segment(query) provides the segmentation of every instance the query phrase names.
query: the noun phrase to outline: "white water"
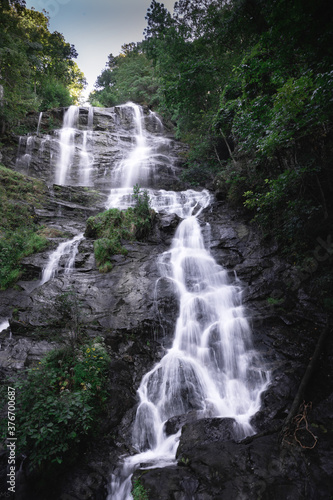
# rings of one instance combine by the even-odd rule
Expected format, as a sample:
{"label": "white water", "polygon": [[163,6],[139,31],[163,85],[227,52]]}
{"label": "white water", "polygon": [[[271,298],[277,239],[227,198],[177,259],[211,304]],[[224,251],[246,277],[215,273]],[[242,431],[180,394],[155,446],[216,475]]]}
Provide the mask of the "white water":
{"label": "white water", "polygon": [[[34,137],[31,135],[27,135],[29,136],[19,138],[19,142],[18,151],[16,162],[16,167],[20,167],[25,169],[27,175],[29,175],[29,169],[32,157],[34,147],[35,143]],[[24,147],[24,138],[26,142]],[[24,149],[24,153],[22,153],[22,149]]]}
{"label": "white water", "polygon": [[71,168],[75,151],[75,145],[74,140],[76,131],[75,127],[77,123],[79,114],[79,108],[76,106],[70,106],[64,115],[63,126],[59,134],[59,139],[60,151],[56,169],[55,183],[61,185],[66,184],[66,180]]}
{"label": "white water", "polygon": [[[239,438],[255,433],[249,419],[260,409],[260,396],[269,383],[269,375],[261,366],[260,359],[252,346],[251,333],[241,302],[241,288],[230,283],[226,270],[217,264],[206,248],[198,218],[203,210],[210,202],[210,194],[206,191],[198,192],[191,190],[179,193],[161,190],[149,192],[154,210],[177,214],[184,219],[179,225],[170,250],[162,254],[159,263],[162,276],[173,284],[179,300],[180,310],[176,325],[173,344],[164,357],[143,377],[138,391],[139,403],[133,429],[133,445],[139,454],[127,458],[113,475],[107,500],[131,500],[131,474],[141,464],[149,463],[147,467],[161,467],[174,463],[180,432],[167,437],[164,431],[165,423],[172,417],[196,410],[198,418],[209,417],[231,417],[235,419],[235,435]],[[131,104],[136,122],[136,146],[117,168],[118,188],[111,191],[107,207],[117,206],[121,209],[133,204],[129,189],[140,177],[140,170],[150,168],[154,147],[147,147],[147,132],[142,129],[142,117],[137,106]]]}
{"label": "white water", "polygon": [[60,243],[58,247],[50,255],[47,264],[43,271],[41,280],[38,284],[39,287],[57,275],[58,272],[60,259],[64,256],[67,256],[66,260],[64,264],[64,270],[65,274],[70,273],[74,267],[75,259],[78,252],[78,248],[79,244],[84,237],[82,232],[70,240]]}
{"label": "white water", "polygon": [[10,326],[9,323],[9,321],[7,320],[5,320],[1,322],[0,325],[0,332],[6,329]]}
{"label": "white water", "polygon": [[40,127],[43,113],[41,112],[40,112],[38,121],[37,130],[36,134],[39,135]]}
{"label": "white water", "polygon": [[[136,183],[140,182],[141,186],[146,181],[147,171],[147,163],[149,159],[149,152],[150,150],[147,144],[145,133],[142,126],[143,116],[142,108],[132,103],[128,103],[124,106],[132,108],[135,127],[134,142],[134,147],[131,148],[123,160],[115,168],[112,174],[112,185],[122,188],[126,188],[131,190]],[[113,193],[111,190],[110,201],[111,202]]]}
{"label": "white water", "polygon": [[82,148],[80,154],[80,162],[79,166],[80,178],[80,184],[86,186],[91,185],[91,177],[93,169],[94,158],[92,150],[93,130],[93,107],[88,107],[88,123],[87,130],[83,131],[82,136]]}

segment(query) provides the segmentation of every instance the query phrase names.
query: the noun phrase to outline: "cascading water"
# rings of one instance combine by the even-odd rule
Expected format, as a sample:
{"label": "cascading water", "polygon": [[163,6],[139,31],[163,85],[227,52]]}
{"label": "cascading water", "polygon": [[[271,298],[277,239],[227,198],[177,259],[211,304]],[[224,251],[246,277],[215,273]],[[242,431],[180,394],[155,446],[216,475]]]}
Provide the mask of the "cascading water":
{"label": "cascading water", "polygon": [[123,106],[129,107],[133,110],[135,130],[134,141],[134,148],[131,149],[127,157],[116,166],[112,174],[112,186],[116,187],[111,192],[109,200],[109,204],[119,202],[119,196],[123,196],[131,191],[134,185],[139,182],[142,186],[146,184],[146,165],[149,158],[149,148],[147,145],[142,123],[143,119],[143,114],[141,108],[130,102]]}
{"label": "cascading water", "polygon": [[[191,190],[178,193],[161,190],[149,192],[154,210],[176,213],[184,219],[179,226],[170,249],[160,257],[161,276],[173,283],[180,305],[180,312],[177,320],[173,344],[164,357],[143,378],[138,391],[139,403],[133,428],[133,445],[139,453],[126,459],[112,477],[108,500],[131,500],[131,474],[140,464],[149,463],[149,467],[162,467],[174,462],[180,431],[169,437],[164,431],[165,423],[172,417],[195,411],[198,418],[209,417],[232,417],[235,421],[235,433],[239,438],[255,433],[249,420],[259,409],[261,395],[268,385],[270,375],[260,367],[260,360],[252,345],[250,328],[241,303],[241,288],[230,283],[226,270],[217,264],[206,248],[198,216],[210,204],[210,194],[206,191],[198,192]],[[155,155],[154,147],[148,147],[138,107],[132,104],[137,125],[136,148],[118,165],[117,174],[120,181],[116,190],[112,191],[108,201],[108,207],[115,206],[122,208],[131,203],[129,189],[140,177],[139,168],[144,170],[152,164],[151,155]]]}
{"label": "cascading water", "polygon": [[[148,189],[152,207],[158,212],[176,213],[182,219],[169,250],[161,255],[159,261],[161,279],[171,282],[179,301],[179,312],[172,345],[163,358],[143,377],[138,392],[139,401],[132,434],[136,455],[126,458],[112,477],[108,500],[131,500],[131,475],[136,468],[145,463],[147,467],[161,467],[174,463],[180,432],[167,436],[164,430],[165,424],[170,418],[192,412],[197,418],[212,417],[232,417],[235,421],[235,435],[240,437],[254,433],[249,421],[259,408],[261,395],[269,383],[269,374],[261,368],[259,358],[252,346],[251,333],[241,302],[241,289],[229,280],[227,272],[215,262],[204,239],[200,214],[211,202],[210,192],[189,190],[180,192],[157,189],[160,172],[167,173],[166,180],[174,179],[174,163],[169,154],[170,139],[163,136],[163,124],[155,113],[145,114],[140,107],[132,103],[109,110],[104,110],[104,114],[118,119],[131,129],[130,118],[131,114],[135,133],[131,143],[128,135],[114,134],[111,143],[122,159],[115,165],[104,160],[105,173],[109,167],[112,190],[106,208],[116,207],[122,209],[134,204],[132,193],[135,184]],[[40,155],[44,146],[52,144],[50,151],[59,151],[55,174],[56,184],[76,184],[79,179],[81,185],[90,185],[94,160],[91,155],[93,108],[89,109],[87,130],[78,130],[79,108],[72,106],[65,113],[63,126],[57,138],[43,137],[40,143]],[[60,262],[65,273],[71,273],[82,234],[58,246],[50,255],[38,287],[57,275]],[[28,155],[33,143],[27,138],[24,155]]]}
{"label": "cascading water", "polygon": [[94,158],[92,151],[93,125],[93,107],[88,107],[88,119],[87,130],[83,131],[82,140],[82,148],[80,154],[80,163],[79,167],[80,175],[80,184],[88,187],[91,183],[91,176],[93,168]]}
{"label": "cascading water", "polygon": [[70,170],[75,152],[75,145],[74,141],[75,133],[75,125],[77,124],[79,113],[79,108],[76,106],[70,106],[64,115],[63,126],[59,134],[60,152],[56,169],[56,176],[55,180],[56,184],[63,185],[66,183],[67,176]]}
{"label": "cascading water", "polygon": [[4,320],[0,322],[0,332],[4,330],[5,329],[7,329],[10,325],[9,326],[9,322],[8,320]]}
{"label": "cascading water", "polygon": [[[18,153],[16,161],[16,167],[22,167],[26,172],[28,176],[29,174],[29,169],[32,157],[32,155],[34,147],[34,143],[35,141],[33,136],[29,134],[26,138],[25,147],[24,144],[24,138],[20,136],[19,142]],[[24,153],[21,152],[24,147]]]}
{"label": "cascading water", "polygon": [[74,266],[76,256],[78,252],[78,248],[79,244],[84,237],[82,232],[70,240],[60,243],[58,247],[50,254],[48,262],[46,266],[43,271],[41,280],[37,286],[41,286],[42,285],[51,279],[57,274],[60,260],[63,256],[67,256],[64,266],[64,270],[65,274],[70,273]]}
{"label": "cascading water", "polygon": [[40,112],[38,121],[37,130],[36,134],[39,135],[40,127],[43,113],[41,112]]}

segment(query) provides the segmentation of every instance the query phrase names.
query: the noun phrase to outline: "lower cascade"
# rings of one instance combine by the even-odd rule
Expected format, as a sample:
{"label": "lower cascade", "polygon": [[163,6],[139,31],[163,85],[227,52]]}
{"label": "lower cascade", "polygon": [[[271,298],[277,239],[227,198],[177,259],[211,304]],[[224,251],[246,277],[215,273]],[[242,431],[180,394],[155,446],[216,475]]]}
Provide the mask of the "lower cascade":
{"label": "lower cascade", "polygon": [[[161,276],[171,282],[178,297],[180,308],[172,346],[158,363],[144,376],[138,389],[139,402],[132,433],[132,443],[138,454],[127,457],[112,476],[107,500],[131,500],[131,476],[136,467],[147,468],[165,467],[174,463],[181,430],[168,436],[165,431],[165,423],[173,417],[195,412],[196,418],[227,417],[234,419],[234,436],[239,439],[255,433],[249,420],[260,409],[260,396],[269,383],[269,373],[263,369],[258,355],[252,346],[251,333],[241,302],[241,288],[230,283],[226,270],[216,263],[206,246],[200,225],[200,213],[211,203],[208,191],[196,192],[191,190],[178,193],[160,190],[149,192],[153,209],[175,214],[183,219],[177,230],[170,249],[160,256],[159,263]],[[108,206],[125,206],[130,200],[126,183],[109,196]],[[123,161],[119,167],[121,178],[126,179],[126,168],[129,168],[129,175],[133,179],[133,161]],[[142,140],[137,140],[138,148],[142,148]],[[135,149],[131,154],[131,158],[136,158]],[[141,119],[136,110],[135,119]],[[139,134],[145,133],[138,126]],[[147,149],[144,154],[149,157]]]}

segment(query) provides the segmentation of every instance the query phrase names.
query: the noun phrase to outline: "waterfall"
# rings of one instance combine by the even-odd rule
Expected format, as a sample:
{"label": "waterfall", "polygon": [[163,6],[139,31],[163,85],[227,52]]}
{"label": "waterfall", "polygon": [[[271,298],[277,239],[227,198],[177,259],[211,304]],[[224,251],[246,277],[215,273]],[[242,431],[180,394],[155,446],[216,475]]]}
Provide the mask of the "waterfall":
{"label": "waterfall", "polygon": [[57,275],[59,266],[60,259],[64,256],[67,256],[64,266],[64,270],[65,274],[69,274],[73,268],[75,262],[75,258],[78,252],[78,248],[79,244],[84,237],[82,232],[80,234],[71,239],[71,240],[60,243],[56,249],[50,254],[47,264],[43,271],[41,280],[37,286],[41,286],[42,285]]}
{"label": "waterfall", "polygon": [[37,133],[36,131],[37,136],[39,135],[40,127],[42,118],[43,112],[40,112],[38,122],[37,129]]}
{"label": "waterfall", "polygon": [[[17,156],[16,163],[16,168],[23,167],[25,170],[27,175],[29,175],[29,169],[32,157],[33,149],[34,149],[35,141],[34,136],[28,135],[26,138],[22,137],[19,138],[19,143]],[[25,147],[24,144],[24,138],[25,140]],[[21,151],[24,150],[24,152]]]}
{"label": "waterfall", "polygon": [[79,108],[76,106],[70,106],[64,115],[63,126],[59,134],[59,138],[60,152],[56,167],[55,183],[61,185],[65,185],[73,161],[75,150],[75,145],[74,140],[76,131],[75,127],[77,123],[79,114]]}
{"label": "waterfall", "polygon": [[9,321],[7,320],[3,320],[2,322],[1,320],[0,327],[0,332],[6,329],[10,326],[9,323]]}
{"label": "waterfall", "polygon": [[80,183],[85,186],[89,186],[91,183],[91,176],[93,168],[94,161],[94,157],[92,151],[93,127],[93,107],[88,107],[88,117],[87,130],[83,131],[82,138],[82,148],[80,154],[80,162],[79,166],[80,176]]}
{"label": "waterfall", "polygon": [[146,141],[145,132],[143,128],[143,113],[141,108],[133,103],[126,103],[128,104],[118,107],[130,108],[133,113],[133,120],[135,128],[134,141],[134,147],[131,148],[128,155],[116,166],[112,174],[112,184],[116,189],[112,190],[109,199],[109,205],[118,202],[120,197],[132,191],[133,186],[137,183],[141,185],[146,185],[147,181],[147,163],[149,159],[149,148]]}
{"label": "waterfall", "polygon": [[[242,289],[230,282],[227,271],[217,264],[206,247],[199,218],[202,210],[210,204],[210,196],[207,190],[200,192],[192,190],[177,192],[161,190],[149,190],[151,201],[154,210],[178,214],[183,220],[178,227],[170,249],[160,256],[159,263],[161,276],[173,283],[180,305],[172,346],[161,360],[143,378],[138,390],[139,403],[133,428],[133,445],[139,453],[126,459],[112,477],[107,500],[131,500],[131,475],[136,468],[148,462],[147,468],[164,466],[174,463],[180,432],[168,437],[164,431],[165,423],[172,417],[195,411],[198,417],[232,417],[235,421],[235,431],[240,438],[255,433],[249,420],[260,409],[260,396],[269,383],[269,374],[261,367],[260,358],[252,346],[251,333],[241,301]],[[111,191],[107,207],[116,206],[123,208],[131,203],[129,188],[140,179],[141,170],[146,171],[152,166],[157,147],[155,141],[148,147],[149,134],[143,129],[140,108],[131,103],[136,129],[136,145],[117,167],[118,187]]]}

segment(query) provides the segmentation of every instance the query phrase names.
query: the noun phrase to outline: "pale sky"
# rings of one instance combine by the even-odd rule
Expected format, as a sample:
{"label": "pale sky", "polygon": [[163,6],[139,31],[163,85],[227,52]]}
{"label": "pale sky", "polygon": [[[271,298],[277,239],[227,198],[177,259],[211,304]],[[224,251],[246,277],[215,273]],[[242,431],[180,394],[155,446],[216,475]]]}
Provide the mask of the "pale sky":
{"label": "pale sky", "polygon": [[[88,81],[87,95],[92,90],[97,77],[104,68],[109,54],[118,55],[124,43],[138,42],[144,39],[143,32],[146,26],[145,16],[151,0],[26,0],[26,7],[30,9],[34,7],[38,11],[46,10],[49,14],[50,20],[50,32],[57,31],[64,35],[66,42],[74,45],[79,55],[76,62]],[[175,0],[163,0],[162,2],[172,13]]]}

